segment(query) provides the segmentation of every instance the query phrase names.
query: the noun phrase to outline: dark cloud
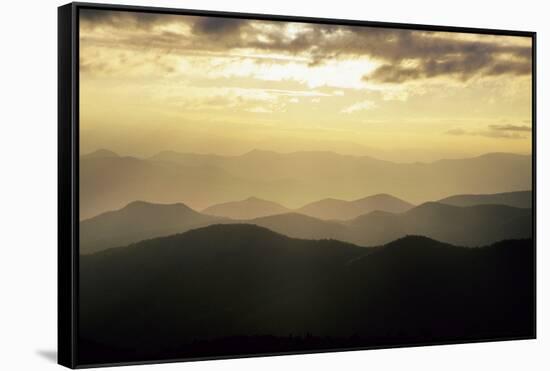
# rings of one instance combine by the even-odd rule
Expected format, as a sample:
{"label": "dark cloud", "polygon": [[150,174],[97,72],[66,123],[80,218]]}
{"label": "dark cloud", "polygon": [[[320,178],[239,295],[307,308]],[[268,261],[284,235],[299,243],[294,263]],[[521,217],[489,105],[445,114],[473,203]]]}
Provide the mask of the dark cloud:
{"label": "dark cloud", "polygon": [[79,15],[80,22],[85,27],[89,27],[93,28],[107,25],[113,27],[128,27],[148,30],[157,24],[174,21],[178,21],[178,16],[165,14],[122,11],[112,11],[93,9],[81,9]]}
{"label": "dark cloud", "polygon": [[[364,80],[385,83],[401,83],[413,80],[445,76],[464,81],[476,76],[523,75],[531,73],[531,47],[503,44],[495,36],[482,41],[474,39],[458,39],[455,34],[449,33],[350,26],[307,24],[301,24],[302,29],[291,38],[285,30],[288,22],[270,22],[218,17],[185,16],[98,10],[81,10],[81,18],[87,27],[105,25],[119,29],[127,27],[143,29],[149,32],[122,40],[123,44],[135,47],[160,48],[169,51],[184,50],[226,52],[234,49],[247,48],[309,57],[309,65],[318,65],[337,58],[367,56],[380,62],[381,66],[363,77]],[[191,27],[192,36],[151,29],[160,23],[183,22]],[[258,25],[269,24],[268,28]]]}
{"label": "dark cloud", "polygon": [[[384,64],[368,75],[363,76],[364,81],[374,81],[386,83],[400,83],[411,80],[441,76],[450,76],[461,81],[465,81],[477,75],[491,76],[508,74],[515,75],[523,75],[531,73],[531,65],[530,54],[525,52],[526,48],[530,53],[530,48],[520,47],[509,47],[479,42],[467,42],[458,40],[434,38],[428,42],[425,37],[407,37],[410,43],[402,52],[401,56],[390,59],[388,63]],[[414,67],[402,67],[402,62],[408,59],[412,59],[418,64]],[[512,55],[517,60],[507,60],[506,55]]]}
{"label": "dark cloud", "polygon": [[249,20],[228,18],[214,17],[200,17],[196,19],[193,25],[193,33],[212,35],[224,35],[233,34],[239,32],[241,28],[250,22]]}
{"label": "dark cloud", "polygon": [[79,12],[80,21],[98,23],[110,22],[110,21],[115,15],[115,13],[102,10],[90,9],[81,9]]}
{"label": "dark cloud", "polygon": [[390,64],[386,64],[379,67],[373,72],[371,74],[363,76],[363,81],[374,81],[386,83],[398,83],[403,82],[409,80],[413,80],[417,79],[421,77],[425,77],[425,73],[419,68],[406,68],[396,67]]}
{"label": "dark cloud", "polygon": [[531,63],[526,63],[529,59],[523,62],[515,62],[511,61],[507,62],[497,62],[491,65],[486,71],[486,75],[498,75],[507,74],[518,75],[531,74]]}

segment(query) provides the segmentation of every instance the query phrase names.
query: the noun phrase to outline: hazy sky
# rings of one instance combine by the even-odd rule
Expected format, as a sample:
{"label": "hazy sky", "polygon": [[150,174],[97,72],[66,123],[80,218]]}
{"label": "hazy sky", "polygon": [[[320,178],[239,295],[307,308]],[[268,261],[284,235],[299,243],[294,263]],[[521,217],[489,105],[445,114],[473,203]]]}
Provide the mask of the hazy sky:
{"label": "hazy sky", "polygon": [[256,148],[284,152],[303,150],[328,150],[349,154],[367,155],[399,161],[432,160],[447,157],[466,157],[488,152],[531,153],[531,42],[529,38],[279,22],[89,10],[80,10],[81,153],[86,153],[103,147],[123,154],[150,155],[162,150],[226,154],[240,154]]}

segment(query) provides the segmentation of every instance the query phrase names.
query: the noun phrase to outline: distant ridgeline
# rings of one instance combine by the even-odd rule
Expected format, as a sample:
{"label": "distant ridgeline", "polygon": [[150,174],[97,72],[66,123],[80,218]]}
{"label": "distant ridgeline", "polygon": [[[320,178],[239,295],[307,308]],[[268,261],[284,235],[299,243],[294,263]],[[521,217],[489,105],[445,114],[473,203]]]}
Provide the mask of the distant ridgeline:
{"label": "distant ridgeline", "polygon": [[[146,200],[157,203],[173,203],[182,202],[198,210],[202,210],[212,205],[245,199],[254,196],[296,208],[314,201],[323,200],[319,205],[312,204],[296,212],[324,219],[350,219],[365,213],[358,201],[334,215],[330,212],[332,204],[327,197],[345,200],[359,199],[365,195],[392,194],[415,204],[439,200],[450,195],[471,194],[489,194],[532,189],[532,156],[501,153],[492,153],[473,158],[450,160],[441,160],[429,163],[395,163],[362,156],[341,155],[331,152],[299,152],[283,154],[274,152],[255,150],[240,156],[225,156],[162,152],[150,158],[123,157],[105,149],[80,157],[80,220],[87,219],[101,213],[119,209],[136,200]],[[392,208],[384,211],[397,212],[404,211],[408,205],[397,202]],[[236,219],[248,219],[267,215],[238,215]],[[377,200],[370,200],[374,205]]]}
{"label": "distant ridgeline", "polygon": [[104,213],[80,222],[80,253],[87,254],[110,248],[123,246],[151,238],[170,235],[213,224],[242,223],[258,225],[290,237],[310,239],[335,239],[365,246],[381,245],[408,235],[422,235],[444,242],[465,246],[480,246],[506,239],[532,238],[531,191],[488,195],[458,195],[435,202],[430,202],[415,206],[389,195],[376,195],[353,201],[327,199],[312,203],[296,210],[291,210],[275,203],[252,197],[244,200],[211,206],[200,213],[182,204],[156,204],[139,201],[133,202],[119,210]]}
{"label": "distant ridgeline", "polygon": [[379,247],[366,248],[334,240],[310,240],[290,238],[256,225],[244,224],[219,224],[80,257],[80,361],[123,362],[192,356],[227,355],[333,348],[365,347],[506,338],[526,338],[534,335],[534,247],[531,239],[509,240],[478,248],[459,247],[418,236],[408,236]]}

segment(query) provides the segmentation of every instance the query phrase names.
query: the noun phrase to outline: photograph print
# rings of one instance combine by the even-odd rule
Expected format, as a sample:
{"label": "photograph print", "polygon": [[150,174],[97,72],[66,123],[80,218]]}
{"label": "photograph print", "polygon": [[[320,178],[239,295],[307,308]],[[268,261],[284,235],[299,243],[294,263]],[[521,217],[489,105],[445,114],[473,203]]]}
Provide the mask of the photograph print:
{"label": "photograph print", "polygon": [[79,210],[77,356],[80,365],[200,359],[535,338],[535,254],[533,215],[533,36],[527,33],[449,31],[375,24],[212,14],[184,14],[82,6],[78,11]]}

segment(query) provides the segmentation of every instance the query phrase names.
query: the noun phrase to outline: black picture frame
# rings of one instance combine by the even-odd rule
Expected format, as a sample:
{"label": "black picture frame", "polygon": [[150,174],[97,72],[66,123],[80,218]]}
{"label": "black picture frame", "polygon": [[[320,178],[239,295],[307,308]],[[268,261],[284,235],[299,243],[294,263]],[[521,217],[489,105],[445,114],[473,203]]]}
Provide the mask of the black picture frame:
{"label": "black picture frame", "polygon": [[[78,304],[79,256],[78,252],[79,230],[79,81],[79,10],[84,9],[109,10],[152,13],[220,17],[274,21],[284,21],[355,26],[381,27],[385,28],[451,32],[528,37],[532,40],[532,202],[533,221],[532,230],[535,249],[534,274],[533,278],[536,292],[536,159],[536,124],[537,94],[536,83],[537,79],[536,66],[536,32],[411,24],[290,16],[165,8],[138,6],[116,5],[77,2],[58,7],[58,363],[69,368],[73,368],[189,361],[312,353],[375,349],[380,347],[337,348],[326,350],[296,352],[249,354],[238,354],[227,356],[157,360],[123,363],[83,364],[78,361]],[[519,338],[482,339],[470,341],[416,343],[382,347],[387,348],[509,340],[536,339],[536,294],[535,296],[535,323],[533,323],[533,335]]]}

